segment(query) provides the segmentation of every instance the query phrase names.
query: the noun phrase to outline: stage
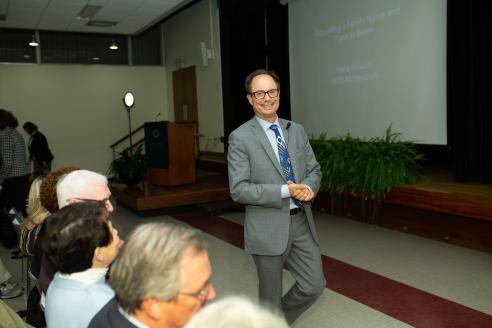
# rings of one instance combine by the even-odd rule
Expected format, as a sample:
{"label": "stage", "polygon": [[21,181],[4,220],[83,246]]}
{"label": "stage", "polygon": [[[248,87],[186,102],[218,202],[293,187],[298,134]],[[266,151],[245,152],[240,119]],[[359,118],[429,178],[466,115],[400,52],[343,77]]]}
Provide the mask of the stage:
{"label": "stage", "polygon": [[[492,186],[474,183],[459,183],[454,181],[454,173],[451,169],[425,168],[423,172],[424,180],[414,185],[407,185],[393,188],[377,209],[375,221],[368,220],[367,206],[358,199],[351,197],[336,200],[334,214],[370,222],[389,228],[486,252],[492,252]],[[129,187],[122,185],[111,184],[112,193],[122,205],[141,213],[150,210],[164,209],[178,206],[226,201],[231,202],[226,172],[227,168],[224,157],[219,156],[212,160],[196,160],[199,172],[205,170],[215,172],[208,175],[198,177],[195,184],[170,187],[163,187],[150,185]],[[315,209],[328,212],[332,212],[328,193],[320,193],[315,202]]]}
{"label": "stage", "polygon": [[454,181],[454,172],[449,169],[426,168],[423,172],[425,179],[417,184],[398,187],[393,189],[383,202],[378,218],[378,224],[387,227],[404,231],[422,236],[488,252],[492,252],[492,185],[488,184],[468,183],[461,183]]}
{"label": "stage", "polygon": [[459,183],[454,180],[454,173],[451,169],[431,168],[425,168],[423,172],[424,180],[414,185],[406,185],[393,188],[383,201],[376,208],[376,215],[373,221],[370,215],[370,208],[368,202],[364,202],[351,196],[334,197],[335,204],[332,210],[330,195],[321,192],[315,203],[315,208],[322,211],[331,212],[337,215],[380,225],[389,228],[425,237],[487,252],[492,252],[492,185],[486,185],[474,183]]}
{"label": "stage", "polygon": [[135,186],[129,187],[125,186],[127,185],[110,183],[110,187],[113,197],[114,195],[119,203],[137,212],[167,208],[188,205],[212,202],[221,201],[230,199],[229,188],[227,178],[225,175],[213,174],[215,175],[199,176],[196,183],[170,187],[150,185],[141,183]]}

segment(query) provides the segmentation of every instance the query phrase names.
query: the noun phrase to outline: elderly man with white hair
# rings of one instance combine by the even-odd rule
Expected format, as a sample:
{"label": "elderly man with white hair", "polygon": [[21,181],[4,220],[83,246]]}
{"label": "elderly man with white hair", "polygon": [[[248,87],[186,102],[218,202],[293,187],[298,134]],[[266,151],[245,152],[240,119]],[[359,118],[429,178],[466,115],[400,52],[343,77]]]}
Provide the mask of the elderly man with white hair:
{"label": "elderly man with white hair", "polygon": [[77,170],[68,174],[59,181],[57,185],[57,196],[59,207],[60,209],[69,204],[80,202],[99,202],[103,203],[110,214],[114,209],[110,199],[111,193],[108,185],[108,181],[106,177],[98,173],[86,170]]}

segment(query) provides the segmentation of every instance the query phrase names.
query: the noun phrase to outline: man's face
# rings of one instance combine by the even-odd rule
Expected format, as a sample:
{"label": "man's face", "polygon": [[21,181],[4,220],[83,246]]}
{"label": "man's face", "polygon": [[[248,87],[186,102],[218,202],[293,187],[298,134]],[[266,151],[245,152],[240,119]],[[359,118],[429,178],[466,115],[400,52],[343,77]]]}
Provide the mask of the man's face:
{"label": "man's face", "polygon": [[[272,122],[276,119],[276,114],[279,107],[280,94],[276,97],[271,98],[267,92],[263,99],[257,99],[251,94],[247,95],[247,99],[252,106],[256,115],[262,119],[267,121]],[[265,74],[261,74],[253,78],[251,85],[251,93],[259,91],[267,91],[275,89],[279,89],[274,80],[271,76]]]}
{"label": "man's face", "polygon": [[203,251],[187,250],[184,255],[181,264],[180,276],[183,286],[180,291],[175,300],[172,301],[172,310],[168,312],[172,315],[172,320],[167,322],[172,324],[176,327],[183,327],[189,321],[192,316],[204,306],[207,301],[214,299],[216,295],[215,290],[210,282],[211,272],[211,266],[207,252]]}
{"label": "man's face", "polygon": [[118,230],[113,227],[112,222],[108,219],[107,223],[109,228],[112,235],[112,239],[111,243],[107,246],[105,247],[101,247],[101,252],[103,255],[102,261],[103,260],[106,267],[108,267],[115,259],[118,254],[120,249],[122,246],[124,242],[120,239],[118,234]]}

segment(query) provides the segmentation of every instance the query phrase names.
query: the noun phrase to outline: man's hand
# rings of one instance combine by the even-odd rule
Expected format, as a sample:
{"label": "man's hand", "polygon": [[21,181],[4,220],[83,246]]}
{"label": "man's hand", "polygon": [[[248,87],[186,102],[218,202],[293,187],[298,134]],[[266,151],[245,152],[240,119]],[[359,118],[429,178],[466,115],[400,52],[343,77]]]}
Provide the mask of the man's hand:
{"label": "man's hand", "polygon": [[314,192],[311,191],[306,185],[302,184],[296,184],[291,181],[287,181],[288,187],[291,197],[293,197],[302,202],[307,202],[313,199],[314,197]]}

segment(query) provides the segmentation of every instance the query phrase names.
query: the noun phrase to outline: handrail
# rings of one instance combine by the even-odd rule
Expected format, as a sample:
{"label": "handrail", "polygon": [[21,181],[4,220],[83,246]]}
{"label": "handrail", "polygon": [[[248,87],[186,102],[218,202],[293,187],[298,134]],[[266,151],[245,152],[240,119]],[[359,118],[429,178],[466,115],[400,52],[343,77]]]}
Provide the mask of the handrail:
{"label": "handrail", "polygon": [[[110,144],[110,148],[112,148],[116,147],[116,146],[124,141],[129,138],[130,134],[130,133],[128,134],[117,141],[111,145]],[[141,125],[141,126],[131,132],[132,135],[141,130],[144,128],[144,124]]]}
{"label": "handrail", "polygon": [[[110,148],[112,148],[113,158],[114,161],[116,157],[116,152],[115,147],[130,137],[130,133],[128,134],[111,145],[110,144]],[[124,149],[132,149],[137,146],[141,144],[145,141],[145,138],[143,138],[138,141],[134,143],[126,148]],[[136,129],[131,133],[132,135],[141,130],[144,128],[144,125],[142,125]]]}

